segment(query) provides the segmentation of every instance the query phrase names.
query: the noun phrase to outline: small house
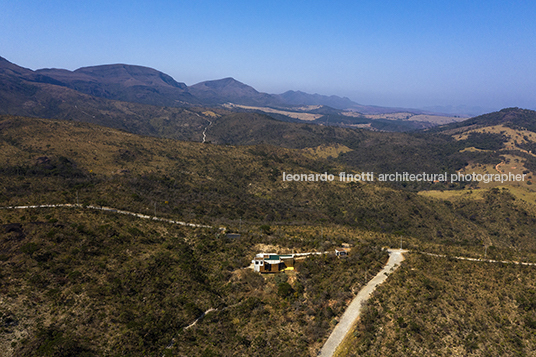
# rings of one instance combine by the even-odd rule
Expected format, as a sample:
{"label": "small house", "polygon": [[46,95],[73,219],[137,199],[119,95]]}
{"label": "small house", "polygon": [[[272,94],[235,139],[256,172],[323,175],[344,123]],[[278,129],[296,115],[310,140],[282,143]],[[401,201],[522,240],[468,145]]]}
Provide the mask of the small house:
{"label": "small house", "polygon": [[348,255],[348,249],[346,248],[336,248],[335,251],[336,256],[339,257],[344,257]]}
{"label": "small house", "polygon": [[294,255],[280,255],[272,253],[258,253],[252,262],[254,266],[254,271],[262,273],[277,273],[281,271],[294,269]]}

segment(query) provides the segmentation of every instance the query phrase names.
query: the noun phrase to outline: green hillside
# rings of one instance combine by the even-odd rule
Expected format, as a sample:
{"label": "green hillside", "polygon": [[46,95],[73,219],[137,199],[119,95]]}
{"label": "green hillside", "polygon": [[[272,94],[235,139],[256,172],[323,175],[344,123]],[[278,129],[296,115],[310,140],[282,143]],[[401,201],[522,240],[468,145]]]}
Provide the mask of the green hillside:
{"label": "green hillside", "polygon": [[[333,160],[314,157],[307,151],[269,146],[220,146],[136,136],[128,133],[87,124],[5,116],[0,123],[2,127],[1,173],[4,185],[0,195],[0,204],[5,206],[31,204],[72,203],[94,204],[150,214],[156,210],[163,217],[208,224],[227,224],[236,225],[238,221],[285,224],[331,222],[374,231],[392,233],[442,243],[480,244],[489,241],[499,246],[532,248],[534,244],[529,237],[533,227],[532,206],[513,196],[506,190],[491,190],[483,201],[470,199],[442,201],[385,186],[378,182],[338,182],[338,172],[352,172],[352,168]],[[337,179],[332,182],[309,182],[283,181],[282,173],[332,173]],[[510,223],[504,224],[506,217]]]}
{"label": "green hillside", "polygon": [[450,131],[458,129],[465,129],[469,128],[490,126],[503,124],[514,129],[518,129],[523,128],[532,131],[536,131],[535,111],[514,107],[516,108],[506,108],[496,112],[485,114],[456,123],[449,124],[431,129],[429,131],[440,132]]}

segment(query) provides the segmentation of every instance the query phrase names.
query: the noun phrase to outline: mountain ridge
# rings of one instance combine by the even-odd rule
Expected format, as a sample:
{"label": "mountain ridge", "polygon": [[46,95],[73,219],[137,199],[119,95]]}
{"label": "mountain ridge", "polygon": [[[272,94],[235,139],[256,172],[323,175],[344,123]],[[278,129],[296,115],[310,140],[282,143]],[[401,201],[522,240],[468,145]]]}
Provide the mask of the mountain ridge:
{"label": "mountain ridge", "polygon": [[195,97],[200,98],[210,104],[223,104],[227,102],[233,102],[246,105],[276,105],[285,106],[284,102],[280,101],[273,95],[259,92],[254,88],[231,77],[221,78],[223,79],[204,81],[188,87],[189,90]]}
{"label": "mountain ridge", "polygon": [[82,67],[73,71],[55,68],[45,68],[33,70],[19,66],[0,56],[0,73],[15,75],[32,82],[53,84],[73,89],[80,92],[102,98],[162,106],[170,106],[175,107],[204,105],[208,106],[224,104],[231,101],[235,104],[248,105],[271,106],[290,108],[303,105],[324,105],[341,110],[348,109],[367,114],[390,113],[403,110],[418,114],[425,112],[413,109],[371,106],[359,104],[346,97],[331,95],[310,94],[300,91],[290,90],[280,94],[271,94],[258,91],[254,88],[231,77],[214,80],[208,80],[189,86],[158,70],[145,66],[122,64],[110,64]]}
{"label": "mountain ridge", "polygon": [[148,67],[121,64],[106,65],[83,67],[73,71],[58,69],[41,69],[34,72],[38,74],[42,74],[59,82],[55,83],[78,91],[86,94],[108,99],[135,102],[143,104],[166,106],[178,106],[186,103],[199,104],[198,100],[189,93],[186,84],[175,81],[171,76],[164,73]]}
{"label": "mountain ridge", "polygon": [[287,103],[298,106],[305,105],[326,105],[338,109],[345,109],[354,107],[360,105],[346,97],[341,97],[333,95],[329,96],[321,95],[317,93],[311,94],[300,91],[289,90],[283,93],[279,94],[278,93],[278,97],[283,98]]}
{"label": "mountain ridge", "polygon": [[536,111],[528,109],[524,109],[516,107],[512,107],[508,108],[504,108],[498,111],[493,112],[480,115],[460,122],[443,125],[430,130],[439,132],[453,130],[469,126],[480,127],[496,125],[505,125],[513,128],[514,129],[527,129],[532,131],[536,131],[536,123],[534,119],[536,116]]}

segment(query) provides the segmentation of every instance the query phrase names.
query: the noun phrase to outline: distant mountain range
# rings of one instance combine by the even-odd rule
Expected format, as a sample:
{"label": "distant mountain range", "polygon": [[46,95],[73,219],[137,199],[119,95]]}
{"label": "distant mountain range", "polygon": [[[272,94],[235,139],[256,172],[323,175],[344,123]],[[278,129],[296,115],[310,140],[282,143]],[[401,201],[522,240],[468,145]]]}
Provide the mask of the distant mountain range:
{"label": "distant mountain range", "polygon": [[359,128],[381,131],[411,131],[429,128],[460,119],[417,110],[360,105],[346,98],[293,91],[277,94],[262,93],[250,86],[231,78],[207,81],[190,86],[177,81],[167,74],[148,67],[122,64],[115,64],[84,67],[73,71],[53,68],[34,70],[21,67],[0,57],[0,114],[71,120],[98,124],[147,135],[162,136],[188,140],[196,138],[198,128],[206,124],[207,118],[199,115],[208,110],[219,112],[218,117],[237,112],[262,114],[281,121]]}
{"label": "distant mountain range", "polygon": [[[74,90],[78,92],[100,98],[160,106],[176,107],[193,106],[213,106],[230,102],[241,105],[286,108],[310,105],[322,105],[341,110],[351,110],[366,114],[391,113],[405,111],[417,114],[424,113],[420,110],[382,107],[361,105],[345,97],[311,94],[291,90],[281,94],[270,94],[259,92],[252,87],[231,78],[206,81],[190,86],[174,80],[171,76],[151,68],[133,65],[115,64],[85,67],[72,71],[61,69],[39,69],[35,71],[18,66],[0,56],[0,70],[1,88],[10,90],[11,94],[2,92],[3,104],[9,101],[9,97],[17,94],[28,95],[37,87],[41,88],[45,85],[53,85]],[[4,106],[1,110],[6,111]]]}

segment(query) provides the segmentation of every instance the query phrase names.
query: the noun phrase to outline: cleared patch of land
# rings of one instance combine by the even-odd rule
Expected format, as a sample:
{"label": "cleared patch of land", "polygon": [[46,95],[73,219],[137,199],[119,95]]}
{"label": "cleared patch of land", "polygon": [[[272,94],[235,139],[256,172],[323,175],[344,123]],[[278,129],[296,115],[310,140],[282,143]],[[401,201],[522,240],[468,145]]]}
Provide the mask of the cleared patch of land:
{"label": "cleared patch of land", "polygon": [[312,154],[317,157],[324,158],[324,159],[329,157],[336,158],[342,153],[348,152],[353,150],[342,144],[334,144],[332,145],[321,145],[314,148],[307,148],[303,150]]}
{"label": "cleared patch of land", "polygon": [[478,181],[477,188],[489,188],[506,185],[514,187],[519,186],[531,189],[533,184],[533,174],[524,166],[525,158],[515,155],[505,154],[507,155],[501,155],[503,161],[496,165],[488,164],[482,164],[472,163],[468,165],[463,169],[458,172],[465,175],[475,173],[475,174],[488,175],[505,174],[522,175],[518,177],[524,177],[524,180],[520,181],[507,181],[503,183],[495,181],[485,182],[484,180]]}
{"label": "cleared patch of land", "polygon": [[455,134],[451,136],[457,140],[466,140],[471,133],[501,134],[506,136],[511,139],[506,143],[506,146],[514,146],[517,144],[529,142],[536,142],[536,133],[526,130],[516,130],[503,125],[497,125],[493,126],[488,126],[465,131],[461,134]]}
{"label": "cleared patch of land", "polygon": [[317,119],[323,116],[323,114],[316,114],[297,112],[280,110],[267,107],[262,107],[248,106],[236,104],[229,103],[224,105],[224,107],[231,108],[239,108],[251,110],[258,110],[267,113],[271,113],[284,115],[292,118],[307,121],[312,121]]}
{"label": "cleared patch of land", "polygon": [[363,114],[355,112],[351,112],[342,112],[343,115],[353,117],[364,117],[370,119],[404,120],[425,122],[429,122],[434,123],[439,125],[446,124],[458,121],[465,119],[465,118],[435,115],[425,114],[416,114],[408,112],[402,112],[382,114]]}

